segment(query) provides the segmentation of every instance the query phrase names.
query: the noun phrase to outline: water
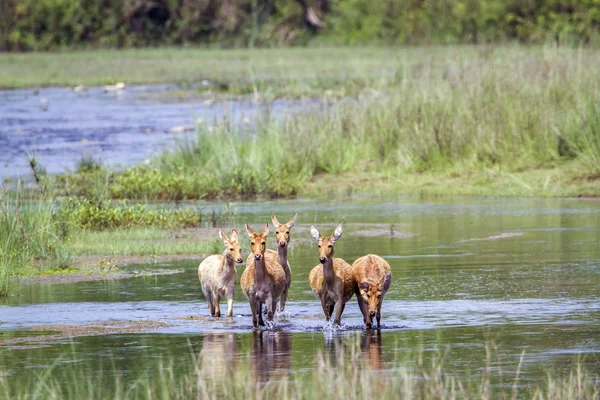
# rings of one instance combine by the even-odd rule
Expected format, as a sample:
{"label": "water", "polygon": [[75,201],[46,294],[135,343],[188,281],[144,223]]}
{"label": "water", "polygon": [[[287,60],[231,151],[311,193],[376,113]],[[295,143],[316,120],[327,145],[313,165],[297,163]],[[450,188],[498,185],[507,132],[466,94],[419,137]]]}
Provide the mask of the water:
{"label": "water", "polygon": [[[0,358],[4,373],[15,376],[57,363],[57,370],[77,362],[92,370],[115,359],[119,369],[130,374],[168,356],[188,366],[194,353],[204,355],[221,368],[243,364],[248,360],[261,360],[256,379],[273,380],[296,373],[312,371],[317,352],[337,355],[355,348],[374,368],[389,372],[403,365],[413,364],[420,352],[426,360],[435,354],[445,354],[445,369],[462,378],[478,376],[485,365],[486,347],[496,345],[490,366],[502,369],[507,377],[515,372],[523,349],[522,383],[543,381],[548,370],[566,373],[575,362],[581,362],[591,371],[600,374],[600,202],[596,200],[560,199],[507,199],[456,197],[431,200],[414,197],[401,197],[392,199],[348,200],[300,200],[230,204],[238,222],[235,226],[242,232],[246,221],[257,231],[275,211],[280,221],[286,221],[298,211],[298,225],[293,229],[288,258],[294,274],[285,315],[276,317],[275,327],[257,332],[252,329],[250,307],[237,286],[233,318],[210,319],[197,279],[196,268],[201,259],[166,263],[157,267],[184,270],[179,274],[123,280],[24,286],[21,295],[9,298],[0,310],[4,340],[0,339]],[[341,220],[345,221],[343,237],[336,243],[335,254],[350,262],[367,252],[385,256],[392,268],[392,285],[384,300],[381,335],[362,329],[362,319],[354,297],[347,306],[339,329],[328,326],[307,281],[310,269],[318,263],[316,246],[309,234],[312,223],[325,235],[330,235]],[[244,257],[249,253],[249,241],[245,234],[240,235]],[[154,268],[146,264],[128,268]]]}
{"label": "water", "polygon": [[222,99],[215,102],[210,98],[202,99],[179,98],[168,93],[172,90],[179,90],[176,85],[129,86],[123,91],[106,91],[101,87],[91,87],[84,92],[76,92],[68,88],[41,88],[37,94],[33,89],[0,91],[0,178],[31,175],[28,158],[33,155],[39,164],[49,173],[60,173],[74,169],[81,158],[90,158],[116,168],[140,164],[166,150],[175,148],[177,143],[195,138],[194,130],[186,132],[173,132],[172,128],[194,126],[200,118],[204,126],[209,128],[226,117],[231,123],[244,127],[254,124],[257,118],[267,116],[276,117],[287,111],[307,106],[304,101],[278,100],[268,103],[256,103],[249,99],[233,100]]}

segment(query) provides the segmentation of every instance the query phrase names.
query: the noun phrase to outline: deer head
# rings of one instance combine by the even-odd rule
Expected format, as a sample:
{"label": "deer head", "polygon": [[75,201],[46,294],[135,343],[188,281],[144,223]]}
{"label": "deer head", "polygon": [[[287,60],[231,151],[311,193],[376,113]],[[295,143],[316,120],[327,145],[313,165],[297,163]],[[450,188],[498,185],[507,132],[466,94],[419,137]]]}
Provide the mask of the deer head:
{"label": "deer head", "polygon": [[231,236],[230,234],[230,239],[219,229],[219,235],[226,249],[225,252],[226,257],[232,259],[239,264],[243,263],[243,259],[242,255],[241,248],[238,242],[238,233],[236,229],[232,229]]}
{"label": "deer head", "polygon": [[246,224],[246,230],[251,240],[251,250],[254,256],[255,260],[260,260],[264,255],[266,248],[266,241],[269,230],[268,223],[267,223],[264,230],[259,234],[255,233],[250,226]]}
{"label": "deer head", "polygon": [[390,285],[391,281],[391,275],[387,272],[384,278],[383,283],[380,284],[364,282],[360,282],[358,285],[360,290],[360,294],[367,305],[368,309],[368,313],[371,320],[374,316],[380,312],[383,295]]}
{"label": "deer head", "polygon": [[314,239],[318,242],[319,260],[323,265],[328,258],[333,257],[334,251],[334,245],[337,240],[341,237],[342,233],[342,225],[340,224],[335,230],[333,234],[329,237],[323,237],[314,226],[311,226],[311,234]]}
{"label": "deer head", "polygon": [[276,217],[274,213],[271,214],[272,222],[276,230],[275,234],[276,242],[279,247],[284,248],[289,244],[290,238],[290,230],[294,227],[296,222],[297,214],[292,218],[285,224],[280,224]]}

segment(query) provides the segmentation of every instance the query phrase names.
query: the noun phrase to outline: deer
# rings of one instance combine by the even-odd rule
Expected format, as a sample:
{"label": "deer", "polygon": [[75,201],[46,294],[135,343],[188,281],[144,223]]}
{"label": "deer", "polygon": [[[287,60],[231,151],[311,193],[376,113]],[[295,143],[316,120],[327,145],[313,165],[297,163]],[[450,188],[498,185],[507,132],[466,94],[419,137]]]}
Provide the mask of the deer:
{"label": "deer", "polygon": [[255,233],[250,226],[246,224],[246,230],[251,240],[251,255],[247,258],[246,267],[241,278],[241,287],[244,294],[248,299],[252,313],[252,323],[255,328],[265,325],[262,315],[262,309],[265,304],[267,308],[267,317],[268,321],[272,322],[277,303],[286,286],[286,275],[282,266],[274,259],[268,259],[265,257],[267,236],[269,231],[268,222],[261,233]]}
{"label": "deer", "polygon": [[370,329],[372,326],[373,318],[376,317],[378,330],[380,329],[381,309],[383,298],[390,286],[391,282],[391,266],[382,257],[373,254],[369,254],[357,259],[352,265],[353,272],[358,289],[356,294],[359,307],[363,315],[365,325]]}
{"label": "deer", "polygon": [[290,230],[295,226],[297,215],[296,213],[286,224],[280,224],[273,212],[271,218],[274,226],[276,230],[275,235],[277,247],[277,252],[267,249],[265,254],[267,261],[276,257],[277,262],[283,267],[286,277],[286,285],[282,294],[281,295],[279,303],[279,311],[284,311],[292,276],[291,269],[288,259],[288,247],[290,240]]}
{"label": "deer", "polygon": [[232,318],[233,314],[234,291],[237,275],[236,264],[242,264],[243,260],[241,248],[238,242],[238,233],[236,229],[232,229],[230,239],[219,229],[219,235],[225,247],[223,254],[212,255],[203,260],[198,267],[198,275],[202,290],[207,301],[209,312],[212,317],[220,317],[220,297],[226,294],[228,302],[228,316]]}
{"label": "deer", "polygon": [[311,225],[311,235],[318,242],[319,264],[312,269],[309,275],[309,283],[311,288],[321,303],[325,317],[328,323],[335,312],[334,323],[339,325],[341,320],[341,316],[348,301],[357,290],[357,284],[351,266],[347,262],[340,258],[334,258],[334,244],[339,240],[342,235],[342,225],[340,224],[335,230],[332,236],[328,237],[323,237],[315,227]]}

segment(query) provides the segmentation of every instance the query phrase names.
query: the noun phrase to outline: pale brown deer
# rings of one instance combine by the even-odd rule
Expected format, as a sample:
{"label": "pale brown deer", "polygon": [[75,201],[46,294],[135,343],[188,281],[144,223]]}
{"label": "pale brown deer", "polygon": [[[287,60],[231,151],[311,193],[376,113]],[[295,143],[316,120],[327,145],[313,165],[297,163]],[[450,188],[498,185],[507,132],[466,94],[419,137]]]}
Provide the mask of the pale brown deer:
{"label": "pale brown deer", "polygon": [[369,254],[359,258],[353,263],[352,267],[355,279],[358,287],[357,300],[359,307],[363,315],[366,326],[370,328],[374,317],[377,319],[377,328],[380,329],[381,309],[384,296],[391,284],[391,270],[390,266],[382,257],[373,254]]}
{"label": "pale brown deer", "polygon": [[290,240],[290,231],[295,226],[297,214],[285,224],[280,224],[273,212],[271,218],[275,228],[275,236],[277,248],[276,252],[267,248],[265,255],[268,263],[270,259],[276,258],[277,262],[283,267],[286,277],[286,285],[279,301],[279,311],[284,311],[292,276],[291,269],[288,259],[288,248]]}
{"label": "pale brown deer", "polygon": [[283,268],[275,259],[267,260],[265,256],[267,235],[269,231],[268,223],[260,234],[255,233],[250,226],[246,225],[247,232],[251,239],[251,244],[252,254],[247,258],[246,267],[241,278],[241,287],[244,294],[249,300],[252,316],[253,327],[256,327],[265,325],[262,315],[262,306],[266,304],[267,310],[267,319],[272,322],[277,303],[286,285],[286,276]]}
{"label": "pale brown deer", "polygon": [[309,275],[309,283],[316,296],[320,299],[324,314],[328,322],[333,315],[334,323],[340,325],[341,317],[347,302],[357,290],[357,284],[352,272],[352,268],[347,262],[340,258],[333,258],[334,252],[334,246],[336,242],[342,236],[342,225],[340,224],[336,229],[331,237],[323,237],[314,226],[311,226],[311,235],[318,243],[319,260],[320,264],[313,268]]}
{"label": "pale brown deer", "polygon": [[237,276],[236,263],[240,264],[243,263],[243,259],[240,246],[238,243],[238,232],[233,228],[229,239],[220,229],[219,235],[225,247],[223,255],[212,255],[203,260],[198,267],[198,275],[204,295],[208,303],[208,308],[211,316],[216,317],[221,317],[219,301],[222,295],[226,295],[228,300],[228,316],[232,318],[233,312],[234,290]]}

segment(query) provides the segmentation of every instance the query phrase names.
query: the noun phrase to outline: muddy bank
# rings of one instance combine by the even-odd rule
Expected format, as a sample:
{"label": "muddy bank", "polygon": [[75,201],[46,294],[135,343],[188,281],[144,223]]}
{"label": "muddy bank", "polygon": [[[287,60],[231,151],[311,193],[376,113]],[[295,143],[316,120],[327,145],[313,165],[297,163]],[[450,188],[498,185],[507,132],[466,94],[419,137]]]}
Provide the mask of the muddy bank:
{"label": "muddy bank", "polygon": [[205,255],[190,254],[188,255],[141,256],[113,256],[109,257],[101,256],[89,256],[77,257],[73,259],[75,267],[61,272],[55,272],[49,274],[27,277],[22,280],[22,284],[67,284],[79,282],[107,280],[126,279],[151,276],[168,275],[183,272],[179,269],[150,268],[137,270],[123,270],[121,267],[134,264],[151,264],[162,263],[177,260],[198,259],[198,263]]}

